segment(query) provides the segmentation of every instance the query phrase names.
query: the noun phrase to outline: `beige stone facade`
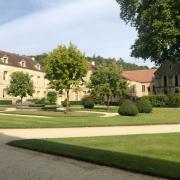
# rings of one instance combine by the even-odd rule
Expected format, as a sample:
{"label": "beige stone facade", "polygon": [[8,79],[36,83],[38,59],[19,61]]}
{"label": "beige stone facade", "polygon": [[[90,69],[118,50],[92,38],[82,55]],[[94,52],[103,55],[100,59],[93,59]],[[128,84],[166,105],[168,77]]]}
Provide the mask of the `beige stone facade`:
{"label": "beige stone facade", "polygon": [[[130,90],[129,95],[133,97],[139,97],[146,96],[159,93],[176,93],[180,92],[180,64],[165,62],[158,70],[152,69],[145,70],[127,71],[123,71],[123,78],[127,80]],[[13,100],[14,103],[20,98],[18,97],[7,96],[6,89],[10,83],[10,77],[13,72],[21,71],[30,75],[32,79],[34,84],[34,88],[35,92],[34,91],[33,97],[26,97],[24,100],[32,98],[37,98],[39,99],[47,96],[48,91],[52,91],[48,87],[49,81],[45,77],[45,73],[42,66],[34,59],[24,56],[20,56],[16,54],[0,51],[0,100]],[[84,79],[86,83],[81,87],[79,91],[74,88],[71,89],[70,94],[70,101],[79,101],[85,96],[89,94],[89,90],[86,85],[90,82],[90,78],[93,71],[94,65],[88,64],[89,67],[87,75]],[[62,94],[58,94],[58,104],[59,104],[66,99],[66,94],[64,91]]]}
{"label": "beige stone facade", "polygon": [[10,96],[6,93],[6,89],[10,84],[10,78],[12,73],[15,72],[22,71],[20,72],[28,73],[31,77],[34,85],[34,89],[35,91],[33,95],[33,97],[28,97],[24,99],[37,98],[41,98],[46,96],[47,94],[48,88],[48,80],[45,79],[45,74],[42,69],[40,65],[33,59],[18,55],[5,52],[0,52],[0,100],[13,100],[13,102],[14,102],[20,98],[18,97],[14,97]]}
{"label": "beige stone facade", "polygon": [[153,84],[154,78],[154,74],[156,70],[152,69],[147,69],[149,70],[142,70],[128,71],[124,71],[123,74],[124,79],[126,79],[128,83],[130,91],[129,90],[129,95],[133,97],[137,97],[148,96],[154,94],[154,82]]}
{"label": "beige stone facade", "polygon": [[[37,98],[39,99],[47,96],[48,91],[52,91],[48,86],[49,82],[45,77],[45,73],[43,69],[39,63],[34,59],[28,57],[22,56],[8,52],[0,51],[0,100],[12,100],[14,104],[19,98],[20,97],[14,97],[10,96],[6,93],[6,89],[10,84],[10,78],[12,73],[15,72],[21,71],[25,73],[28,73],[31,77],[34,85],[34,89],[35,91],[32,97],[28,97],[24,98],[24,102],[28,99]],[[90,64],[88,64],[88,70],[87,75],[88,76],[84,77],[85,85],[81,87],[79,91],[74,90],[73,88],[70,92],[70,101],[80,101],[84,96],[88,95],[89,91],[89,90],[86,85],[87,84],[89,83],[92,72],[92,67],[94,67]],[[66,99],[66,94],[64,91],[62,94],[58,94],[58,99],[57,103],[59,104]]]}

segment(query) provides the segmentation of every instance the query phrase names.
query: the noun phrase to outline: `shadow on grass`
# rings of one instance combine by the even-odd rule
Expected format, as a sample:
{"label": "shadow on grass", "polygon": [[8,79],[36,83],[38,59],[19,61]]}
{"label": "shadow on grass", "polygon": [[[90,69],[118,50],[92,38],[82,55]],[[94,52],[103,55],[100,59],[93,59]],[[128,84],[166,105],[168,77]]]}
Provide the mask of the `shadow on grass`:
{"label": "shadow on grass", "polygon": [[96,164],[109,166],[123,169],[141,173],[156,176],[164,177],[174,179],[180,179],[180,163],[163,160],[140,156],[123,153],[119,152],[115,152],[98,149],[91,148],[73,145],[70,145],[62,143],[58,143],[46,140],[20,140],[16,141],[13,141],[8,143],[8,145],[14,146],[37,151],[40,152],[63,156],[76,159],[78,160],[82,160],[87,162],[91,162]]}

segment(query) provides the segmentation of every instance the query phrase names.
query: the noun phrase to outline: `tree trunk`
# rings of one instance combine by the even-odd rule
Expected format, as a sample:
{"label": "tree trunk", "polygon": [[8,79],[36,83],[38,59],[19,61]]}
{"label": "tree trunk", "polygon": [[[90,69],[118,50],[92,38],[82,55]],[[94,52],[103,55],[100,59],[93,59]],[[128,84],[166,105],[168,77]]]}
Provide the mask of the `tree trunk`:
{"label": "tree trunk", "polygon": [[20,97],[20,101],[22,105],[23,99],[23,97]]}
{"label": "tree trunk", "polygon": [[110,98],[111,97],[107,96],[107,111],[109,111]]}
{"label": "tree trunk", "polygon": [[69,95],[69,90],[67,90],[67,95],[66,108],[66,112],[67,114],[70,110]]}

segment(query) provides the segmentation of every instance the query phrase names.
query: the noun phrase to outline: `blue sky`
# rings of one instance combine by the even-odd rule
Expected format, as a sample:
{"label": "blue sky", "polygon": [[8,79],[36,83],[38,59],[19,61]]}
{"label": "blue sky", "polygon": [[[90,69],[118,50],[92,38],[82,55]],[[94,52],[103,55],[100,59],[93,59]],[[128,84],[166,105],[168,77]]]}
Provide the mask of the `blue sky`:
{"label": "blue sky", "polygon": [[107,57],[123,58],[128,62],[152,66],[153,64],[149,62],[143,62],[143,60],[137,59],[130,57],[130,48],[137,36],[136,30],[123,22],[119,17],[120,10],[118,5],[115,0],[4,0],[0,0],[1,13],[0,22],[0,49],[21,54],[32,55],[38,54],[51,51],[54,48],[59,44],[68,44],[70,41],[78,45],[79,49],[86,53],[86,55],[91,56],[95,54]]}

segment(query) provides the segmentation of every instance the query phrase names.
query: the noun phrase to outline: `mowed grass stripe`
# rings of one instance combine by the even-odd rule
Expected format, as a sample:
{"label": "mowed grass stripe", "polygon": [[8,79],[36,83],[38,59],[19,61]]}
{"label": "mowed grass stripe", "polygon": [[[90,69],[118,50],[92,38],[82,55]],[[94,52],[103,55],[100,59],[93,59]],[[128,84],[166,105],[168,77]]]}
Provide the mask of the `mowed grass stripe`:
{"label": "mowed grass stripe", "polygon": [[57,155],[62,155],[68,157],[86,161],[104,165],[111,166],[124,169],[146,174],[176,179],[180,179],[180,133],[172,133],[170,134],[164,134],[142,135],[115,136],[105,137],[76,138],[54,139],[28,140],[20,140],[11,142],[8,144],[15,146]]}

